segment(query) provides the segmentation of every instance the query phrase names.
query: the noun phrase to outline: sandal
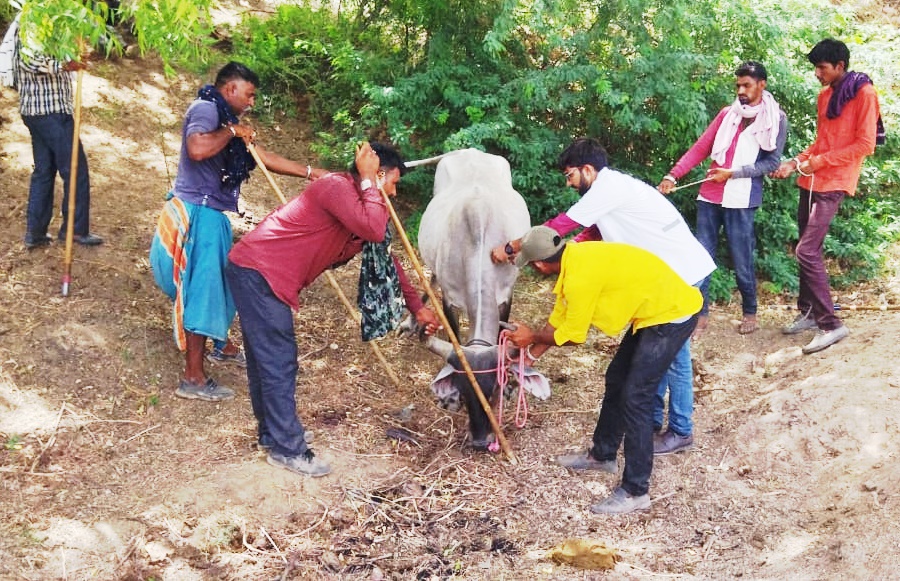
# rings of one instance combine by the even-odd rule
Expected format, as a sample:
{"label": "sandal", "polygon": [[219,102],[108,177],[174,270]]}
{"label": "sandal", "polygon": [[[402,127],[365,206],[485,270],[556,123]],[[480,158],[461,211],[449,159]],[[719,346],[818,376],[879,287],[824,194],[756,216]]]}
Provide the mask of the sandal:
{"label": "sandal", "polygon": [[740,324],[738,329],[738,333],[743,335],[750,334],[754,332],[758,329],[758,324],[757,319],[755,315],[745,315]]}

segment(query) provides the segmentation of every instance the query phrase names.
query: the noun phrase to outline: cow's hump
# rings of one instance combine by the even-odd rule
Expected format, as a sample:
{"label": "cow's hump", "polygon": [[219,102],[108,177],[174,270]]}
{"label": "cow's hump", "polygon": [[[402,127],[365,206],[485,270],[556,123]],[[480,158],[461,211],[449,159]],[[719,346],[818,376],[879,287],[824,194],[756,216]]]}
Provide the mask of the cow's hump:
{"label": "cow's hump", "polygon": [[490,189],[503,190],[512,190],[512,182],[510,166],[506,158],[471,148],[458,151],[444,157],[438,164],[436,171],[433,193],[435,198],[450,192],[457,192],[468,187],[473,183],[477,183]]}

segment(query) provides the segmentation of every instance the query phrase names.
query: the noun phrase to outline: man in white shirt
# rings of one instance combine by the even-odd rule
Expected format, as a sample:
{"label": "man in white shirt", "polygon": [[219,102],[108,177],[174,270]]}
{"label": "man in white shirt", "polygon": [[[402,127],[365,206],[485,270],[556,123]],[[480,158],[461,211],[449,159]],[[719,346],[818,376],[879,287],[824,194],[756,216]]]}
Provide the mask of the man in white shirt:
{"label": "man in white shirt", "polygon": [[[716,268],[712,258],[691,232],[685,221],[673,204],[652,186],[626,174],[609,168],[606,151],[597,140],[589,138],[575,140],[560,156],[557,166],[565,175],[567,184],[579,192],[581,199],[567,211],[544,223],[563,236],[579,227],[585,229],[574,238],[576,242],[600,239],[611,242],[621,242],[642,248],[658,256],[688,284],[698,286]],[[655,438],[654,455],[665,455],[690,449],[693,445],[693,374],[688,340],[682,347],[660,384],[654,414],[654,427],[662,429],[664,395],[669,388],[669,427]],[[513,259],[521,247],[521,240],[515,240],[492,250],[492,261],[499,262]],[[592,465],[589,453],[576,456],[563,456],[557,460],[571,469],[590,469]]]}

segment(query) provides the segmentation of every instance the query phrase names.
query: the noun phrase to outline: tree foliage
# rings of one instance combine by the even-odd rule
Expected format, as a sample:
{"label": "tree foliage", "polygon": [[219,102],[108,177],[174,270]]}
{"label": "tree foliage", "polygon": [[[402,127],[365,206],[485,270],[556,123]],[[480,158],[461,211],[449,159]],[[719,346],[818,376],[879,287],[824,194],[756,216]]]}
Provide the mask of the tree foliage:
{"label": "tree foliage", "polygon": [[[336,15],[308,4],[281,7],[274,19],[247,22],[248,36],[239,53],[256,61],[281,92],[305,95],[320,131],[319,150],[346,159],[349,154],[341,144],[363,137],[386,137],[414,158],[472,146],[505,156],[512,164],[515,187],[526,197],[536,222],[567,208],[576,199],[555,171],[555,156],[575,137],[590,135],[607,144],[613,165],[654,185],[695,140],[720,108],[733,101],[733,72],[743,60],[764,61],[770,73],[769,88],[787,113],[792,126],[786,154],[794,155],[811,142],[815,134],[815,98],[819,88],[804,57],[810,46],[827,35],[845,38],[857,59],[879,80],[884,112],[889,121],[900,118],[893,93],[897,86],[897,30],[858,21],[850,4],[836,5],[819,0],[810,3],[736,0],[608,0],[601,2],[574,0],[350,0]],[[857,198],[847,200],[826,244],[838,281],[853,281],[876,274],[884,244],[896,236],[896,212],[899,198],[896,138],[868,162]],[[758,266],[772,290],[796,289],[796,265],[789,252],[796,237],[797,191],[789,180],[767,183],[766,199],[758,215]],[[710,290],[714,297],[726,298],[734,284],[728,268],[718,270]],[[687,190],[672,197],[689,221],[693,223],[696,191]],[[429,174],[418,172],[406,180],[424,198],[428,196]],[[689,177],[700,178],[705,166]]]}
{"label": "tree foliage", "polygon": [[[769,87],[792,123],[786,154],[792,157],[811,142],[815,134],[815,100],[819,87],[804,56],[814,43],[827,36],[842,38],[850,45],[854,69],[867,71],[876,82],[890,139],[866,164],[856,199],[847,199],[825,245],[838,281],[851,282],[877,273],[885,243],[896,238],[900,182],[900,144],[895,131],[900,125],[898,28],[857,17],[852,3],[832,3],[826,0],[579,0],[341,0],[336,12],[326,3],[298,0],[261,19],[250,15],[234,31],[234,56],[260,72],[262,110],[304,111],[318,132],[315,147],[322,157],[344,165],[353,156],[349,144],[360,138],[390,139],[411,158],[427,157],[455,149],[475,147],[505,156],[512,163],[514,186],[526,197],[535,223],[567,208],[576,198],[554,167],[559,152],[575,137],[594,136],[607,145],[612,165],[654,185],[694,141],[718,111],[734,98],[733,71],[744,59],[764,62],[769,70]],[[789,253],[796,238],[797,190],[789,180],[769,182],[757,222],[758,271],[773,291],[796,288],[796,263]],[[146,48],[170,44],[176,53],[198,54],[203,51],[209,0],[133,0],[134,23],[147,22]],[[403,183],[423,201],[430,195],[430,172],[413,172]],[[694,220],[696,191],[683,190],[672,199],[691,224]],[[727,269],[718,270],[711,288],[714,297],[725,298],[734,284]],[[40,5],[55,3],[84,6],[80,0],[41,0]],[[686,179],[702,177],[705,166]]]}
{"label": "tree foliage", "polygon": [[27,1],[21,2],[20,33],[24,46],[34,52],[51,56],[61,61],[80,61],[88,48],[104,45],[108,51],[117,49],[114,36],[110,35],[107,26],[110,16],[110,9],[106,2],[98,2],[90,5],[78,0],[43,0],[39,2]]}
{"label": "tree foliage", "polygon": [[137,39],[141,53],[152,52],[159,54],[167,71],[173,73],[172,63],[185,64],[203,62],[206,58],[211,41],[210,35],[211,27],[209,16],[212,0],[132,0],[127,2],[91,0],[4,0],[5,9],[11,15],[21,10],[20,28],[24,44],[33,52],[47,55],[62,61],[81,61],[89,50],[99,50],[107,54],[120,52],[122,48],[121,38],[114,28],[116,24],[126,22]]}

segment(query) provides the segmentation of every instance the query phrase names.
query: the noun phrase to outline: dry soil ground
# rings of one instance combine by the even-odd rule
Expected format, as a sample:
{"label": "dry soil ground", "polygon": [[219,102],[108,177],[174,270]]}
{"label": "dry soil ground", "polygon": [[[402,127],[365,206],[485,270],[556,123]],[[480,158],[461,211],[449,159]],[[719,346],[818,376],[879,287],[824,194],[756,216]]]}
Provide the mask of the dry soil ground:
{"label": "dry soil ground", "polygon": [[[584,347],[555,350],[540,363],[554,385],[551,400],[533,403],[527,428],[505,427],[519,464],[465,449],[466,417],[436,408],[427,385],[442,363],[411,340],[390,338],[380,344],[404,384],[398,389],[386,378],[328,285],[321,281],[303,293],[297,325],[303,367],[298,388],[299,412],[315,434],[314,448],[336,468],[331,476],[314,481],[271,467],[254,447],[254,423],[241,370],[211,366],[212,375],[239,391],[235,400],[219,404],[178,400],[173,395],[183,362],[171,339],[169,303],[153,284],[146,257],[155,221],[176,166],[181,116],[201,78],[164,79],[152,61],[98,63],[86,78],[83,138],[88,152],[93,190],[93,228],[108,240],[101,248],[76,250],[71,297],[60,298],[62,246],[26,251],[21,243],[31,158],[29,134],[18,117],[14,92],[2,93],[0,242],[0,579],[630,579],[634,578],[895,579],[900,555],[900,468],[896,452],[900,436],[900,367],[897,362],[900,313],[889,311],[845,311],[851,337],[823,353],[804,357],[799,350],[808,337],[784,337],[777,329],[794,315],[786,310],[763,309],[761,331],[746,337],[734,332],[735,306],[715,310],[710,330],[694,347],[698,367],[695,451],[657,460],[652,483],[653,507],[648,515],[595,517],[585,509],[615,485],[614,477],[570,474],[551,461],[557,453],[586,448],[602,392],[601,377],[616,340],[594,335]],[[620,555],[614,571],[598,572],[549,562],[545,551],[568,538],[602,541]],[[520,282],[513,316],[537,324],[551,309],[550,283],[525,275]],[[307,137],[298,125],[287,122],[260,128],[266,146],[305,161]],[[899,281],[889,273],[885,280],[837,297],[842,304],[897,305]],[[276,201],[260,175],[244,189],[248,214],[233,223],[244,229]],[[336,272],[351,297],[356,271],[354,262]],[[401,425],[416,437],[413,443],[387,439],[385,431]],[[303,180],[283,180],[285,192],[300,192]]]}

